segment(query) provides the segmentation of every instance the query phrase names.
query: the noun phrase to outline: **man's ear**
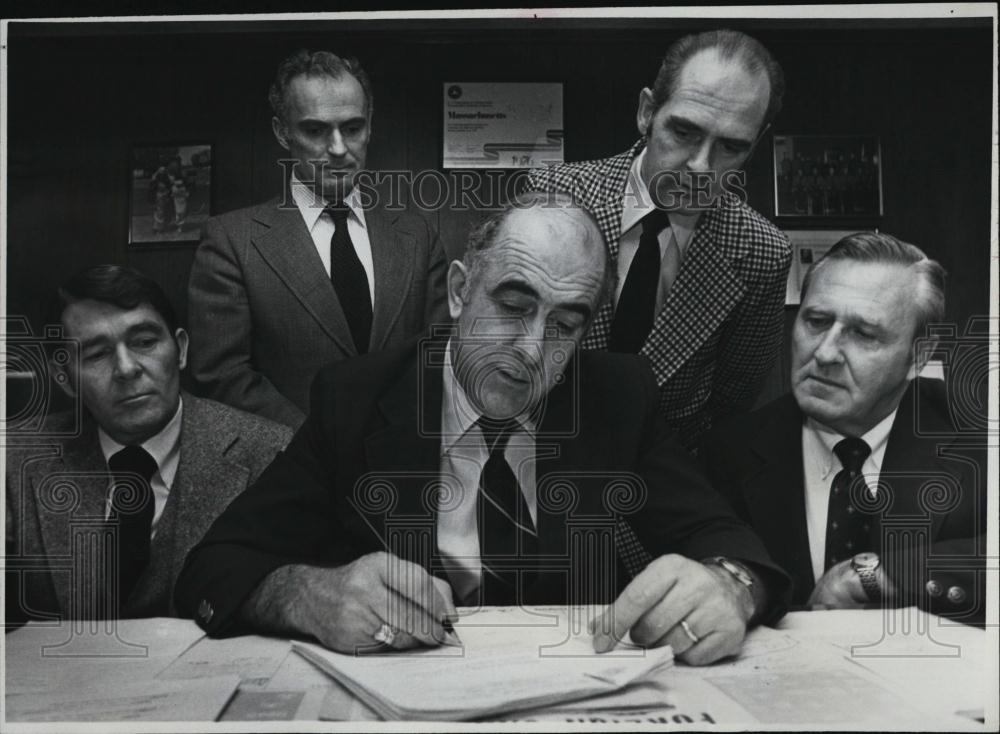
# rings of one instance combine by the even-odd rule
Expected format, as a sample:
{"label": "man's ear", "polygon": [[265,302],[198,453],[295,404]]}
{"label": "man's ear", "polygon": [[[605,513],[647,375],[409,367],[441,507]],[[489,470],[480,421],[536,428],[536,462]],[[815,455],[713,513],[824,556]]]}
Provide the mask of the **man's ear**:
{"label": "man's ear", "polygon": [[468,285],[468,273],[463,263],[459,260],[455,260],[451,262],[447,275],[447,289],[449,312],[453,320],[458,318],[462,311],[464,303],[463,295],[464,295]]}
{"label": "man's ear", "polygon": [[647,87],[640,91],[636,117],[637,127],[641,136],[646,137],[648,136],[653,117],[656,110],[652,90]]}
{"label": "man's ear", "polygon": [[271,121],[272,125],[272,130],[277,141],[283,149],[288,150],[289,146],[287,133],[287,129],[282,121],[277,116],[273,116]]}
{"label": "man's ear", "polygon": [[908,375],[907,376],[908,380],[912,380],[919,375],[938,346],[938,340],[936,336],[930,338],[920,339],[914,347],[913,361]]}
{"label": "man's ear", "polygon": [[175,332],[174,336],[178,349],[178,369],[182,370],[186,367],[188,346],[189,346],[189,336],[183,328],[178,328]]}

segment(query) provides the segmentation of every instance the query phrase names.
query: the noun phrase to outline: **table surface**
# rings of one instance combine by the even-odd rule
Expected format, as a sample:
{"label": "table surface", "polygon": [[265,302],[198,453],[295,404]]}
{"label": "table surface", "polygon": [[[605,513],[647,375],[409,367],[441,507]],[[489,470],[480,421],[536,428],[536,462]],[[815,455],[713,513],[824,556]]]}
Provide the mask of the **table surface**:
{"label": "table surface", "polygon": [[[738,658],[699,668],[678,664],[658,670],[642,694],[623,695],[601,703],[586,702],[500,716],[512,721],[634,726],[641,723],[711,728],[715,725],[782,728],[856,729],[995,730],[997,725],[997,628],[982,630],[956,625],[914,609],[794,612],[774,627],[751,631]],[[5,719],[12,732],[23,722],[54,721],[349,721],[378,720],[373,711],[293,650],[289,640],[252,636],[211,641],[189,620],[158,618],[112,622],[32,623],[5,636]],[[530,610],[532,620],[548,612],[557,625],[571,625],[577,610],[554,607]],[[527,610],[493,610],[511,618],[511,646],[527,638],[517,630]]]}

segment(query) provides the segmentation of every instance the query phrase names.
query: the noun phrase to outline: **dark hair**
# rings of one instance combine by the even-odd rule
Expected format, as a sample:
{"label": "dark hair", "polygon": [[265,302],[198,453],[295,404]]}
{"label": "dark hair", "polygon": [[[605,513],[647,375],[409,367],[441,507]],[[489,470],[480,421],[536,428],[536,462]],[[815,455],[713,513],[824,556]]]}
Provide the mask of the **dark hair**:
{"label": "dark hair", "polygon": [[659,109],[671,96],[685,64],[698,53],[705,50],[715,49],[723,61],[738,60],[747,72],[752,74],[764,72],[769,80],[768,104],[761,126],[761,130],[776,117],[782,106],[785,87],[783,70],[764,46],[755,39],[739,31],[721,29],[686,36],[673,43],[666,52],[652,89],[655,110]]}
{"label": "dark hair", "polygon": [[920,284],[913,294],[913,301],[918,317],[914,338],[924,335],[928,324],[943,321],[945,314],[945,290],[946,270],[936,261],[931,259],[917,246],[904,242],[888,234],[868,231],[851,234],[843,238],[807,269],[800,292],[803,300],[816,273],[829,262],[847,260],[860,262],[896,265],[913,268]]}
{"label": "dark hair", "polygon": [[155,281],[134,269],[118,265],[106,264],[87,268],[79,272],[58,288],[49,306],[48,322],[54,324],[60,323],[64,312],[72,304],[82,300],[92,300],[110,304],[124,310],[131,310],[145,304],[153,308],[162,317],[172,337],[178,326],[175,311],[163,290]]}
{"label": "dark hair", "polygon": [[284,123],[287,110],[287,91],[293,79],[299,76],[313,77],[326,76],[337,80],[347,73],[357,79],[364,91],[367,115],[371,115],[374,101],[370,80],[357,58],[349,57],[342,58],[330,52],[324,51],[311,52],[301,48],[283,60],[279,66],[269,91],[269,101],[274,115]]}
{"label": "dark hair", "polygon": [[[494,213],[473,228],[468,237],[466,249],[462,260],[467,272],[467,285],[473,282],[488,259],[502,225],[514,211],[533,208],[572,210],[583,214],[599,237],[599,243],[604,245],[604,238],[600,227],[592,213],[584,207],[569,193],[562,191],[545,191],[533,190],[520,193],[502,209]],[[605,248],[604,267],[602,273],[601,288],[595,303],[599,306],[613,293],[617,275],[610,263],[610,258]]]}

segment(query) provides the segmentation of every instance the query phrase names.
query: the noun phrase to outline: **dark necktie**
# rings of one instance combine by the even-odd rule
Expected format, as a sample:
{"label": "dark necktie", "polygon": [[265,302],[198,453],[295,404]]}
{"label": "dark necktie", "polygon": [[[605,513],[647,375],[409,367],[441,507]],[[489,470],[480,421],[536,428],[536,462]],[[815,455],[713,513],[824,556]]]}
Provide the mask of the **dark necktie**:
{"label": "dark necktie", "polygon": [[835,445],[834,450],[843,467],[834,477],[829,495],[824,568],[828,569],[866,549],[870,526],[868,515],[860,511],[851,501],[851,496],[867,490],[861,468],[872,451],[865,441],[857,438],[845,438]]}
{"label": "dark necktie", "polygon": [[368,352],[372,320],[372,306],[367,275],[354,247],[347,228],[348,208],[344,203],[329,206],[326,210],[333,220],[335,227],[330,246],[331,279],[349,326],[358,353],[362,354]]}
{"label": "dark necktie", "polygon": [[146,450],[138,446],[128,446],[112,455],[108,461],[113,483],[109,524],[117,526],[118,572],[118,605],[123,606],[150,558],[150,539],[155,503],[150,481],[157,468],[157,463]]}
{"label": "dark necktie", "polygon": [[490,455],[481,472],[477,508],[480,554],[482,566],[481,595],[483,604],[505,606],[517,603],[518,575],[514,569],[521,569],[521,587],[531,585],[537,552],[537,536],[528,508],[514,472],[503,455],[511,435],[519,426],[516,421],[497,423],[483,417],[478,422]]}
{"label": "dark necktie", "polygon": [[609,338],[609,351],[631,353],[639,352],[652,327],[655,316],[656,297],[660,278],[660,247],[658,239],[660,232],[669,225],[669,218],[666,212],[660,209],[654,209],[642,219],[642,231],[638,248],[630,265],[616,308]]}

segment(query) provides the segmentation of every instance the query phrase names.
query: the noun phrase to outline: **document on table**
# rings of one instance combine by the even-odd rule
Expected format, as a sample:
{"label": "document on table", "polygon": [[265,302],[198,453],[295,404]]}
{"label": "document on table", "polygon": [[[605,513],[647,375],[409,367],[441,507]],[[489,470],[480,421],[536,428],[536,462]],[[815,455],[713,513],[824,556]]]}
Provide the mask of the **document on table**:
{"label": "document on table", "polygon": [[214,721],[226,706],[239,684],[238,676],[221,676],[189,681],[135,680],[109,687],[104,679],[79,682],[74,687],[6,695],[6,720],[22,722],[58,721]]}
{"label": "document on table", "polygon": [[518,709],[535,708],[612,693],[673,662],[669,646],[653,650],[626,648],[602,656],[594,653],[589,633],[576,627],[565,609],[553,608],[542,613],[508,609],[481,610],[465,618],[455,626],[464,646],[416,650],[384,655],[342,655],[311,644],[294,644],[294,649],[329,674],[386,719],[453,720],[487,717]]}

